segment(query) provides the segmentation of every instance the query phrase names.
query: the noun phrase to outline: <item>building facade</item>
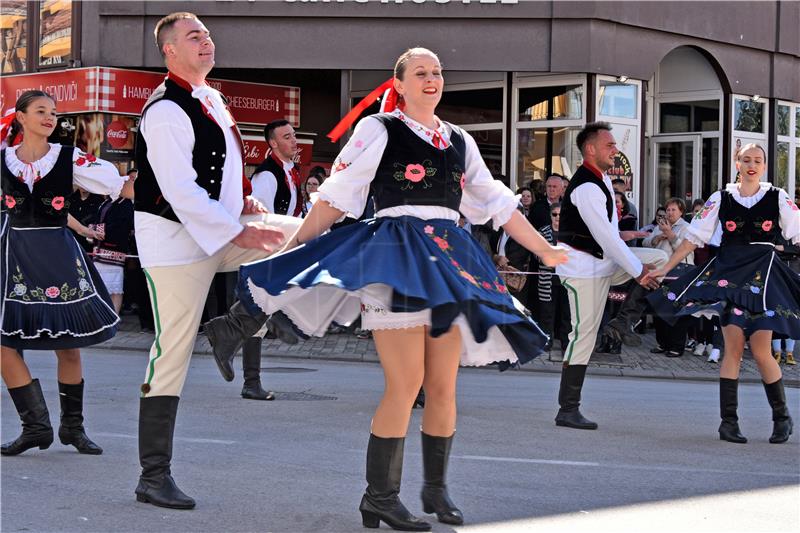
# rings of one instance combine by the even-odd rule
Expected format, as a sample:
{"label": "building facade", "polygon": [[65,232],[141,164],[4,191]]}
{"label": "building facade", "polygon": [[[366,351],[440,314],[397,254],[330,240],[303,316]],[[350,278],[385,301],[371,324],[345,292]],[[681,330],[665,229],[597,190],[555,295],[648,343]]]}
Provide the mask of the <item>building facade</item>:
{"label": "building facade", "polygon": [[[352,105],[389,77],[395,58],[410,46],[425,46],[437,52],[445,69],[446,88],[438,114],[473,133],[491,170],[514,186],[541,183],[550,173],[571,174],[581,161],[574,142],[578,130],[588,121],[609,121],[622,153],[611,173],[626,180],[631,196],[640,206],[642,224],[650,220],[656,207],[669,197],[704,198],[735,176],[734,157],[737,147],[755,141],[768,148],[768,178],[793,194],[800,188],[800,7],[799,2],[576,2],[508,0],[410,0],[146,2],[76,2],[49,0],[42,2],[3,2],[4,72],[18,72],[21,64],[29,71],[54,73],[65,68],[106,67],[163,72],[163,65],[151,34],[159,17],[181,8],[197,13],[211,31],[218,50],[213,78],[299,89],[297,129],[312,153],[306,163],[331,163],[339,147],[324,136]],[[52,8],[70,9],[69,40],[64,31],[45,39],[54,30]],[[21,46],[19,17],[27,16],[27,46]],[[251,134],[256,139],[261,124],[253,120]]]}

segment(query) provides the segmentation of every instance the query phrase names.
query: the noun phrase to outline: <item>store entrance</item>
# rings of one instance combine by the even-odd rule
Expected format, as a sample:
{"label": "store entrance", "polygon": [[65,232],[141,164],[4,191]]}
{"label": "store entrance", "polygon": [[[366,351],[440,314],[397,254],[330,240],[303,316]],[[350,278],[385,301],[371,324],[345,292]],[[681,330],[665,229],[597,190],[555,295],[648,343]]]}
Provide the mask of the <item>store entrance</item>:
{"label": "store entrance", "polygon": [[651,138],[651,160],[653,167],[651,171],[655,179],[650,182],[652,189],[649,193],[651,205],[663,206],[668,199],[674,197],[681,198],[690,206],[693,199],[700,197],[702,190],[702,137],[698,135],[661,135]]}

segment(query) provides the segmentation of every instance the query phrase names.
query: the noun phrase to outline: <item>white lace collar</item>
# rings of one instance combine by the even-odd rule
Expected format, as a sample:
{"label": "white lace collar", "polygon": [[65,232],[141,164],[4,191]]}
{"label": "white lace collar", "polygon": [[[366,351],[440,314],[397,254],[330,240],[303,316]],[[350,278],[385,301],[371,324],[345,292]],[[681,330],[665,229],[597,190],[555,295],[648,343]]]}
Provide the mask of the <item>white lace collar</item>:
{"label": "white lace collar", "polygon": [[744,200],[748,198],[753,199],[758,199],[762,198],[767,191],[772,188],[772,184],[768,182],[759,182],[759,189],[756,194],[751,196],[745,197],[741,195],[739,187],[740,183],[731,183],[727,184],[726,189],[737,201]]}
{"label": "white lace collar", "polygon": [[16,153],[18,146],[7,148],[5,152],[5,162],[12,174],[18,177],[29,174],[36,175],[40,177],[46,175],[55,165],[60,153],[61,145],[59,144],[50,143],[50,150],[38,160],[31,163],[26,163],[22,161],[17,157]]}
{"label": "white lace collar", "polygon": [[435,129],[431,129],[409,117],[399,109],[396,108],[392,111],[392,115],[398,118],[420,137],[433,145],[433,140],[437,135],[445,141],[449,145],[450,143],[449,134],[445,125],[438,117],[435,117],[438,123],[438,127]]}

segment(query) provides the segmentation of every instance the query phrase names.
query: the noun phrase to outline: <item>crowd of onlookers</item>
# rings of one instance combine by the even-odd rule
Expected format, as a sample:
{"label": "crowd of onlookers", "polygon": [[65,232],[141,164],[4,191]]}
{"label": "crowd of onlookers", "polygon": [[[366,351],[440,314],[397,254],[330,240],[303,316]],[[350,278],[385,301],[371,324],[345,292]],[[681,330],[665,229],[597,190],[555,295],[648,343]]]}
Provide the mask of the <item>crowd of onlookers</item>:
{"label": "crowd of onlookers", "polygon": [[[133,203],[128,199],[113,200],[78,190],[70,201],[70,226],[79,242],[94,261],[110,293],[117,312],[137,314],[142,331],[152,331],[154,327],[146,280],[136,255],[136,246],[133,230]],[[490,255],[513,295],[530,311],[533,318],[551,338],[551,359],[560,360],[566,347],[571,326],[567,293],[553,269],[538,262],[537,258],[503,232],[493,230],[491,222],[478,226],[471,225],[462,218],[462,224]],[[626,181],[616,178],[613,183],[621,238],[630,246],[658,248],[671,255],[684,239],[692,218],[703,209],[704,199],[695,199],[689,207],[681,198],[671,198],[657,208],[655,218],[646,224],[640,224],[638,208],[626,195]],[[705,356],[709,362],[719,362],[723,348],[720,324],[717,318],[686,318],[671,326],[657,316],[652,316],[657,346],[650,352],[676,358],[688,351],[697,356]],[[517,189],[520,200],[518,209],[545,238],[553,244],[557,243],[562,199],[570,179],[555,173],[546,179]],[[218,274],[208,298],[204,320],[223,314],[234,299],[235,274]],[[301,186],[303,217],[311,210],[312,196],[327,176],[324,167],[314,166]],[[632,283],[611,288],[602,324],[615,317]],[[777,361],[794,364],[794,339],[774,339],[773,348]],[[777,248],[782,258],[800,272],[800,249],[785,243]],[[690,265],[704,263],[715,254],[716,246],[699,248],[684,261]],[[620,341],[601,336],[596,347],[598,353],[618,354],[622,351]],[[371,333],[360,329],[357,323],[348,327],[333,324],[329,333],[351,333],[368,339]],[[648,314],[636,329],[643,334],[649,322]],[[374,211],[369,204],[362,218],[374,217]],[[129,177],[136,179],[136,170],[130,170]],[[552,341],[559,341],[560,349],[556,350]],[[353,223],[347,219],[340,224]]]}

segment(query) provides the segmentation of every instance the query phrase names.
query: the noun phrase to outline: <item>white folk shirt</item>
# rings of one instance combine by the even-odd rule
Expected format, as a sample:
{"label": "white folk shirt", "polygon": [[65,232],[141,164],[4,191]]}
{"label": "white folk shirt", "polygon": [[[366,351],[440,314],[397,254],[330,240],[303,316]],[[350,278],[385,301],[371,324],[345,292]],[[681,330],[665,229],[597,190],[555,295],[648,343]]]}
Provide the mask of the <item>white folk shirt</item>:
{"label": "white folk shirt", "polygon": [[266,171],[259,172],[253,175],[251,179],[251,183],[253,191],[252,195],[264,205],[270,213],[275,213],[274,205],[274,201],[277,190],[277,180],[281,179],[288,184],[291,196],[286,215],[292,217],[298,202],[297,193],[297,188],[292,179],[290,172],[295,166],[293,162],[286,162],[281,160],[285,174],[281,178],[274,176],[272,172]]}
{"label": "white folk shirt", "polygon": [[[118,169],[110,162],[90,156],[93,160],[87,159],[87,154],[78,148],[73,148],[72,161],[73,184],[91,193],[110,196],[113,200],[117,198],[124,184],[127,180],[127,176],[120,176]],[[15,176],[21,177],[32,193],[34,183],[51,171],[57,161],[62,148],[62,144],[55,144],[51,143],[49,152],[38,160],[31,163],[25,163],[19,160],[16,154],[17,147],[10,147],[5,150],[5,161],[8,168]]]}
{"label": "white folk shirt", "polygon": [[[383,124],[375,118],[367,117],[359,122],[352,136],[335,161],[331,176],[324,181],[314,196],[326,201],[350,217],[359,218],[364,210],[370,189],[370,183],[374,178],[388,140],[388,134]],[[465,143],[465,182],[459,211],[473,224],[483,224],[492,218],[495,229],[508,222],[516,208],[519,200],[502,182],[494,179],[485,164],[474,140],[467,132],[463,132]],[[426,206],[405,205],[379,210],[375,217],[395,217],[407,215],[423,219],[441,218],[458,222],[459,212],[442,206]],[[445,147],[449,145],[450,131],[442,122],[436,130],[429,129],[408,117],[398,109],[391,113],[403,121],[414,133],[431,145],[435,146],[433,139],[438,134],[445,142]]]}
{"label": "white folk shirt", "polygon": [[[192,153],[195,137],[190,119],[177,104],[168,100],[162,100],[149,107],[139,124],[148,148],[147,157],[166,201],[170,204],[181,223],[141,211],[135,211],[135,234],[142,267],[168,266],[189,264],[204,260],[225,246],[244,229],[239,220],[243,207],[242,171],[243,163],[239,141],[231,127],[222,127],[226,144],[226,153],[219,200],[210,199],[207,191],[196,183],[197,174],[192,165]],[[219,92],[209,88],[194,88],[204,98],[208,95],[213,105],[208,111],[221,126],[232,123]]]}
{"label": "white folk shirt", "polygon": [[[675,223],[670,226],[674,236],[673,240],[667,239],[660,240],[658,244],[653,245],[653,241],[655,237],[664,235],[659,226],[657,225],[651,234],[641,242],[643,247],[660,249],[670,255],[677,249],[686,237],[690,226],[683,218],[679,218]],[[692,252],[682,261],[688,264],[694,264],[694,252]]]}
{"label": "white folk shirt", "polygon": [[[717,241],[722,232],[719,222],[719,210],[721,202],[721,192],[717,191],[711,195],[701,211],[694,217],[685,238],[700,248],[709,243],[714,244],[715,236]],[[800,244],[800,210],[784,190],[779,190],[779,212],[782,235],[787,241],[793,244]],[[738,184],[728,184],[726,189],[737,203],[749,209],[758,203],[772,186],[770,183],[762,182],[756,195],[744,197],[740,195]]]}
{"label": "white folk shirt", "polygon": [[[568,250],[569,261],[556,267],[556,273],[563,278],[596,278],[612,276],[618,268],[622,268],[634,278],[640,276],[643,266],[641,262],[619,236],[617,208],[612,208],[612,220],[609,222],[606,206],[606,196],[594,183],[584,183],[573,190],[570,196],[571,201],[576,207],[592,236],[603,250],[603,259],[598,259],[590,254],[573,248],[562,242],[558,243]],[[614,193],[610,179],[604,173],[602,182],[613,199]]]}

